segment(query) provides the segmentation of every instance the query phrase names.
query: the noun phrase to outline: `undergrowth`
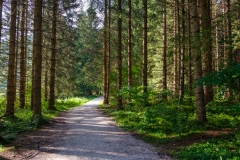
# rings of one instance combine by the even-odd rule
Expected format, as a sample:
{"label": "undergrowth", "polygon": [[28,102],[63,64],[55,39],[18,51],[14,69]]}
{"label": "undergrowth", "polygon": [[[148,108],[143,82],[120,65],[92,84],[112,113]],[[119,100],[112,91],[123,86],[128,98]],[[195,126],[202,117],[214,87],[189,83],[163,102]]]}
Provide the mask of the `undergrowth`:
{"label": "undergrowth", "polygon": [[4,151],[3,150],[3,145],[0,145],[0,152]]}
{"label": "undergrowth", "polygon": [[[113,106],[101,106],[101,107],[105,113],[113,117],[116,121],[123,129],[137,133],[137,136],[148,142],[149,142],[161,148],[165,148],[164,151],[177,159],[201,159],[205,160],[212,159],[236,159],[240,160],[240,133],[239,135],[240,127],[240,105],[236,104],[232,104],[226,101],[215,101],[206,106],[207,110],[207,116],[208,122],[203,125],[196,122],[196,109],[194,104],[189,102],[189,97],[181,104],[180,104],[174,99],[163,101],[161,100],[161,96],[157,97],[153,94],[148,96],[148,102],[147,106],[138,103],[143,101],[144,96],[141,96],[142,93],[138,92],[138,94],[134,94],[134,96],[125,98],[131,98],[128,103],[125,104],[122,110],[118,110]],[[220,135],[214,136],[204,139],[200,139],[192,144],[172,147],[165,147],[176,142],[187,141],[193,141],[193,136],[204,134],[207,130],[212,132],[227,130],[223,137],[221,131]],[[124,97],[127,92],[121,95]],[[142,99],[139,102],[138,99]]]}
{"label": "undergrowth", "polygon": [[238,141],[234,141],[234,137],[229,136],[225,136],[225,140],[224,138],[220,139],[212,139],[208,141],[201,141],[190,146],[183,148],[181,148],[181,150],[174,153],[175,156],[179,159],[201,159],[205,160],[216,159],[222,160],[220,159],[229,159],[238,160],[240,159],[240,155],[239,150],[240,146],[239,139]]}
{"label": "undergrowth", "polygon": [[[13,117],[3,117],[5,110],[6,99],[1,97],[0,102],[0,136],[1,136],[7,141],[13,139],[19,134],[30,131],[34,130],[43,124],[49,121],[59,114],[59,113],[81,105],[94,98],[95,97],[90,97],[86,98],[82,97],[83,98],[75,98],[61,99],[57,99],[55,105],[56,110],[48,110],[47,107],[48,103],[46,101],[42,101],[42,117],[39,122],[38,120],[37,122],[32,119],[32,111],[28,105],[25,109],[20,109],[18,108],[18,104],[16,104],[15,111],[15,116]],[[1,146],[0,149],[1,151]]]}

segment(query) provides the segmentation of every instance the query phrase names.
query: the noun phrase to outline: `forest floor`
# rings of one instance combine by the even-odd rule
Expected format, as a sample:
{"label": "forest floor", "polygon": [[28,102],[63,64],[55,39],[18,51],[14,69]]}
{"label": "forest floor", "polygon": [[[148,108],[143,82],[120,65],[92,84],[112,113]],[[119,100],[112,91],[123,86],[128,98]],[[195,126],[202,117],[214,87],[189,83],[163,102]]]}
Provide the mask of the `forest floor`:
{"label": "forest floor", "polygon": [[59,115],[48,124],[45,125],[39,129],[29,133],[20,136],[10,143],[5,146],[6,147],[4,152],[0,152],[0,160],[17,160],[26,159],[49,160],[61,159],[62,160],[94,160],[109,159],[120,160],[149,159],[153,160],[162,159],[170,159],[170,157],[158,153],[158,149],[134,137],[132,133],[128,132],[125,132],[120,128],[108,117],[107,117],[97,108],[99,103],[102,99],[102,96],[89,102],[84,105],[70,110]]}

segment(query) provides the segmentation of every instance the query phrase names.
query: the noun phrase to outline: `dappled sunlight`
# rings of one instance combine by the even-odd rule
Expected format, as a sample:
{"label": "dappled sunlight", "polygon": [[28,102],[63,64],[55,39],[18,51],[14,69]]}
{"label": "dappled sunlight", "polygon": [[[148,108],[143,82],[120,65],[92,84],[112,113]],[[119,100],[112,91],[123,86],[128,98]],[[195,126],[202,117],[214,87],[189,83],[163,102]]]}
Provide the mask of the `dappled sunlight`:
{"label": "dappled sunlight", "polygon": [[41,129],[36,136],[29,137],[33,144],[39,144],[40,153],[33,158],[38,160],[53,159],[64,159],[68,160],[89,159],[130,159],[145,159],[150,156],[153,160],[158,158],[158,156],[154,154],[152,150],[148,149],[149,146],[146,144],[142,144],[142,141],[133,139],[132,136],[121,130],[120,128],[116,127],[115,123],[110,120],[112,119],[107,117],[97,110],[97,105],[102,98],[100,97],[81,107],[76,108],[59,116],[60,117],[55,118],[49,126],[46,126]]}

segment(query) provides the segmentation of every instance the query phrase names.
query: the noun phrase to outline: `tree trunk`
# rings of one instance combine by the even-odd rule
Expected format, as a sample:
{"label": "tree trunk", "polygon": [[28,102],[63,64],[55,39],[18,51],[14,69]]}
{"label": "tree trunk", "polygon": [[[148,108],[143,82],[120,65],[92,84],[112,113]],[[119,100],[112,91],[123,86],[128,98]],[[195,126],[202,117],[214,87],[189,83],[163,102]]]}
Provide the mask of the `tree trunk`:
{"label": "tree trunk", "polygon": [[182,18],[182,32],[181,45],[182,43],[181,47],[180,58],[179,60],[181,65],[179,66],[181,66],[180,71],[180,81],[179,98],[179,103],[182,103],[184,96],[184,82],[185,78],[184,76],[185,68],[184,64],[185,48],[185,43],[186,41],[185,36],[186,32],[185,19],[185,0],[181,0],[181,4]]}
{"label": "tree trunk", "polygon": [[16,58],[15,63],[15,82],[14,82],[16,87],[15,88],[16,92],[15,90],[14,101],[16,101],[17,97],[17,88],[18,84],[17,86],[18,82],[18,69],[19,51],[18,53],[19,49],[19,36],[20,20],[20,12],[19,7],[20,9],[19,5],[20,7],[19,3],[20,4],[18,0],[17,5],[17,15],[16,19],[17,17],[16,32],[16,40],[15,44],[16,42],[15,49],[16,51],[15,52],[16,56],[14,57]]}
{"label": "tree trunk", "polygon": [[33,105],[34,101],[34,88],[35,74],[35,44],[34,46],[36,39],[36,35],[34,29],[33,32],[33,43],[32,58],[32,66],[31,70],[32,68],[31,72],[32,76],[31,83],[31,94],[30,107],[33,111],[34,108],[34,103]]}
{"label": "tree trunk", "polygon": [[16,55],[15,51],[16,33],[16,18],[17,4],[17,0],[11,0],[11,13],[10,32],[10,36],[9,43],[10,41],[9,48],[9,54],[8,67],[8,71],[7,90],[7,100],[5,116],[14,116],[14,97],[16,93],[15,75],[15,65]]}
{"label": "tree trunk", "polygon": [[179,0],[176,0],[177,4],[177,16],[178,20],[177,18],[178,26],[177,25],[178,33],[178,39],[177,37],[178,41],[178,97],[179,95],[179,94],[181,91],[180,92],[181,86],[180,87],[181,83],[180,85],[181,78],[181,70],[182,68],[181,63],[182,65],[181,60],[182,44],[181,38],[180,37],[182,36],[181,31],[181,23],[180,10],[180,6],[181,8]]}
{"label": "tree trunk", "polygon": [[222,18],[223,12],[222,5],[223,7],[223,3],[221,0],[219,4],[216,4],[216,18],[217,24],[215,25],[216,27],[216,60],[217,58],[216,70],[218,70],[219,71],[222,67],[223,69],[224,63],[224,35],[223,31],[224,33],[224,24]]}
{"label": "tree trunk", "polygon": [[[202,78],[202,65],[201,61],[200,38],[200,28],[198,12],[197,0],[190,0],[190,7],[191,25],[191,43],[192,51],[194,59],[194,80],[196,81]],[[195,89],[196,106],[197,120],[198,122],[203,123],[205,120],[206,122],[206,111],[204,103],[204,96],[203,87],[201,86],[196,86]]]}
{"label": "tree trunk", "polygon": [[104,3],[105,7],[104,8],[104,39],[103,54],[103,80],[104,98],[103,103],[104,105],[107,104],[107,76],[108,78],[107,73],[107,66],[108,68],[107,59],[107,37],[108,39],[107,34],[107,0],[105,0]]}
{"label": "tree trunk", "polygon": [[50,89],[49,96],[49,100],[48,109],[50,110],[55,108],[55,81],[56,63],[56,50],[57,52],[56,43],[56,25],[57,19],[58,1],[56,0],[53,1],[53,5],[52,12],[53,10],[52,19],[52,29],[51,46],[51,58],[50,77],[50,86],[49,91]]}
{"label": "tree trunk", "polygon": [[106,104],[109,104],[109,100],[110,84],[110,70],[111,62],[110,64],[111,58],[111,33],[110,35],[111,31],[111,7],[110,9],[111,5],[111,0],[109,0],[108,5],[108,13],[109,11],[108,16],[108,54],[107,58],[108,56],[108,60],[107,65],[108,63],[107,72],[107,93],[106,100]]}
{"label": "tree trunk", "polygon": [[[163,57],[162,55],[163,63],[163,85],[162,87],[163,91],[167,89],[167,62],[166,58],[167,54],[167,27],[166,12],[166,0],[164,0],[163,3]],[[167,97],[164,93],[163,99],[166,99]]]}
{"label": "tree trunk", "polygon": [[232,63],[233,61],[233,56],[232,54],[233,50],[232,31],[232,27],[231,12],[230,14],[231,10],[231,1],[229,0],[227,0],[227,38],[228,36],[227,44],[228,44],[227,46],[228,50],[227,48],[227,53],[226,53],[228,58],[228,62]]}
{"label": "tree trunk", "polygon": [[34,47],[34,55],[35,53],[34,60],[34,75],[33,94],[33,118],[37,118],[42,116],[41,101],[41,84],[42,66],[42,9],[43,1],[41,0],[35,0],[34,6],[35,4],[34,13],[34,32],[35,36]]}
{"label": "tree trunk", "polygon": [[[210,4],[210,0],[201,0],[200,2],[201,12],[201,16],[202,34],[202,41],[205,43],[202,43],[203,62],[203,76],[212,72],[212,46],[211,23],[211,17]],[[213,100],[213,90],[212,86],[204,86],[204,93],[205,103],[206,105]]]}
{"label": "tree trunk", "polygon": [[[2,28],[2,15],[3,9],[2,11],[3,7],[3,0],[0,0],[0,50],[1,48],[1,44],[2,40],[1,42],[2,38],[1,40],[2,34],[1,35]],[[1,49],[0,51],[1,53]]]}
{"label": "tree trunk", "polygon": [[49,86],[49,66],[48,68],[49,64],[49,60],[47,59],[49,59],[47,51],[46,52],[45,56],[46,56],[45,60],[44,75],[44,97],[45,101],[48,101],[49,99],[49,88],[48,90]]}
{"label": "tree trunk", "polygon": [[[191,22],[190,11],[190,7],[188,4],[188,43],[187,41],[188,45],[188,74],[187,72],[188,76],[188,81],[187,79],[188,86],[189,96],[192,96],[193,94],[193,85],[192,81],[193,83],[192,72],[192,60],[191,45],[191,25],[190,20]],[[191,102],[191,97],[190,100]],[[188,1],[189,3],[189,0]]]}
{"label": "tree trunk", "polygon": [[128,87],[131,87],[132,85],[132,0],[128,0]]}
{"label": "tree trunk", "polygon": [[28,36],[26,35],[25,34],[25,23],[26,17],[25,13],[26,7],[26,1],[24,0],[22,0],[22,10],[21,27],[21,44],[20,61],[20,88],[19,92],[20,102],[20,108],[23,109],[25,105],[25,101],[26,85],[26,63],[25,46],[25,36]]}
{"label": "tree trunk", "polygon": [[148,77],[147,72],[148,74],[147,69],[148,62],[147,43],[147,0],[143,0],[143,59],[142,66],[143,64],[142,71],[142,81],[143,91],[145,94],[149,91],[147,90],[148,84]]}
{"label": "tree trunk", "polygon": [[[232,56],[233,51],[233,47],[232,42],[233,44],[232,37],[232,22],[230,13],[231,9],[231,4],[230,0],[228,0],[224,3],[226,3],[226,10],[227,18],[226,23],[228,24],[225,24],[227,29],[226,30],[226,43],[225,47],[226,65],[232,64],[233,62],[233,54]],[[226,95],[229,100],[232,100],[233,98],[233,94],[231,89],[229,87],[226,92]]]}
{"label": "tree trunk", "polygon": [[27,67],[28,53],[28,0],[24,0],[26,1],[26,7],[25,9],[26,11],[25,10],[26,14],[25,29],[25,54],[26,60],[24,66],[26,66],[26,70],[25,77],[26,82],[25,85],[27,84],[26,89],[28,93],[28,84],[27,71]]}
{"label": "tree trunk", "polygon": [[122,107],[122,97],[119,93],[122,87],[122,5],[121,0],[118,0],[118,43],[117,60],[117,71],[118,75],[117,80],[117,109],[121,109]]}
{"label": "tree trunk", "polygon": [[174,86],[174,93],[177,94],[178,94],[179,87],[178,89],[179,84],[178,81],[179,83],[178,74],[179,76],[178,67],[178,56],[177,47],[178,49],[177,44],[177,31],[178,25],[177,20],[178,22],[177,11],[178,4],[175,0],[174,2],[174,39],[175,37],[174,44],[174,84],[173,82]]}

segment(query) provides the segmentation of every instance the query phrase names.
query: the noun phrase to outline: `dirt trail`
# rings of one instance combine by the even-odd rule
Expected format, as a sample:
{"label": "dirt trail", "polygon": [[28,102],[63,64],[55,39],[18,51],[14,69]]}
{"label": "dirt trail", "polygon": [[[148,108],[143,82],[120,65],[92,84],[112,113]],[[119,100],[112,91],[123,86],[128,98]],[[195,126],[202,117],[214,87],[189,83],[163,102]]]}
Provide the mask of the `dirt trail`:
{"label": "dirt trail", "polygon": [[101,113],[97,108],[98,104],[102,100],[102,96],[89,102],[83,106],[75,108],[67,112],[61,114],[54,119],[52,123],[45,126],[38,130],[19,138],[14,142],[15,148],[7,152],[0,153],[0,159],[15,159],[13,160],[24,159],[49,160],[127,160],[146,160],[169,159],[167,156],[159,156],[155,151],[154,147],[141,141],[136,139],[128,133],[123,131],[118,127],[115,124],[112,120]]}

